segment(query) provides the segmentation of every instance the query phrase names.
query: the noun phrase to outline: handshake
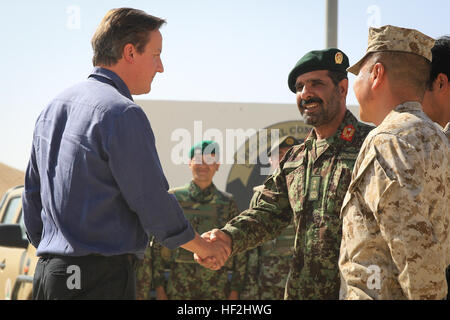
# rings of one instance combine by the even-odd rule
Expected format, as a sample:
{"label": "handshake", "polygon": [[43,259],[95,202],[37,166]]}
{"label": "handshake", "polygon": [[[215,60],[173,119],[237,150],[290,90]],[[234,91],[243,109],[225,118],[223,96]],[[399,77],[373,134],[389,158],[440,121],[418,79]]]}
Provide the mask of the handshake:
{"label": "handshake", "polygon": [[201,265],[212,270],[219,270],[225,264],[231,253],[232,243],[231,237],[219,229],[214,229],[202,234],[201,237],[196,233],[195,239],[183,246],[182,247],[194,253],[194,260]]}

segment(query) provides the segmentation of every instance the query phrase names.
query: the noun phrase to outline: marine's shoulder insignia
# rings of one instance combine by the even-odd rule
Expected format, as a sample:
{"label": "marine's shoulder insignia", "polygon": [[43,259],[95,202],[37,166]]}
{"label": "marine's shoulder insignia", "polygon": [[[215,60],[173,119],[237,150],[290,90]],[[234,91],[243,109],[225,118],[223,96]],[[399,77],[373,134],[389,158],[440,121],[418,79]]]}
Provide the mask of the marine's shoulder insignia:
{"label": "marine's shoulder insignia", "polygon": [[350,124],[344,128],[340,137],[342,139],[350,142],[352,141],[356,130],[354,126]]}

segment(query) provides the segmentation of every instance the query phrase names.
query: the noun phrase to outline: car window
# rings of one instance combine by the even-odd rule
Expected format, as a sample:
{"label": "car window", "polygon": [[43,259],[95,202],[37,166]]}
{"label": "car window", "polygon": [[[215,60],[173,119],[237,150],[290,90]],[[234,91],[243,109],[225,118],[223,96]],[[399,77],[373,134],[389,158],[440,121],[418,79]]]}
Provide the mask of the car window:
{"label": "car window", "polygon": [[2,197],[1,201],[0,202],[0,208],[2,208],[4,203],[6,200],[8,193],[5,193]]}
{"label": "car window", "polygon": [[28,240],[26,233],[26,229],[23,217],[23,210],[21,210],[18,221],[19,224],[22,232],[22,237],[24,240]]}
{"label": "car window", "polygon": [[21,197],[19,196],[12,198],[7,205],[4,216],[3,215],[2,223],[7,224],[9,224],[14,223],[13,218],[14,220],[17,209],[21,202]]}

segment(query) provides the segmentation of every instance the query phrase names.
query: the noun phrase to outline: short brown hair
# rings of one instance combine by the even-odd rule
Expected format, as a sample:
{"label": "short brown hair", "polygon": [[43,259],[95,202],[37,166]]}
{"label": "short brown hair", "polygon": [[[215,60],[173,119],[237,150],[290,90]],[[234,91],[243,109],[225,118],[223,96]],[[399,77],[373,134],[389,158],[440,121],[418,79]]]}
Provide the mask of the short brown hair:
{"label": "short brown hair", "polygon": [[139,53],[143,52],[147,44],[150,39],[149,35],[151,31],[157,30],[166,22],[165,20],[148,14],[140,10],[129,8],[120,8],[110,10],[105,16],[98,27],[91,41],[91,44],[94,52],[93,61],[94,66],[102,65],[109,66],[116,64],[122,57],[122,52],[125,45],[130,43],[134,45]]}

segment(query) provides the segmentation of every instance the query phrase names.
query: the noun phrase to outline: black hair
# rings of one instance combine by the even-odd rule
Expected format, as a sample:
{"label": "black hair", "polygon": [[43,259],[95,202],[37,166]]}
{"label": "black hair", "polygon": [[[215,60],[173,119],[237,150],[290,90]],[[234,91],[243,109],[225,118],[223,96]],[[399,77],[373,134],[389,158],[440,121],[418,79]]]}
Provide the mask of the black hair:
{"label": "black hair", "polygon": [[441,73],[445,74],[450,80],[450,36],[446,35],[437,39],[435,44],[431,51],[432,51],[432,59],[430,77],[429,84],[430,90],[434,81],[438,76]]}

